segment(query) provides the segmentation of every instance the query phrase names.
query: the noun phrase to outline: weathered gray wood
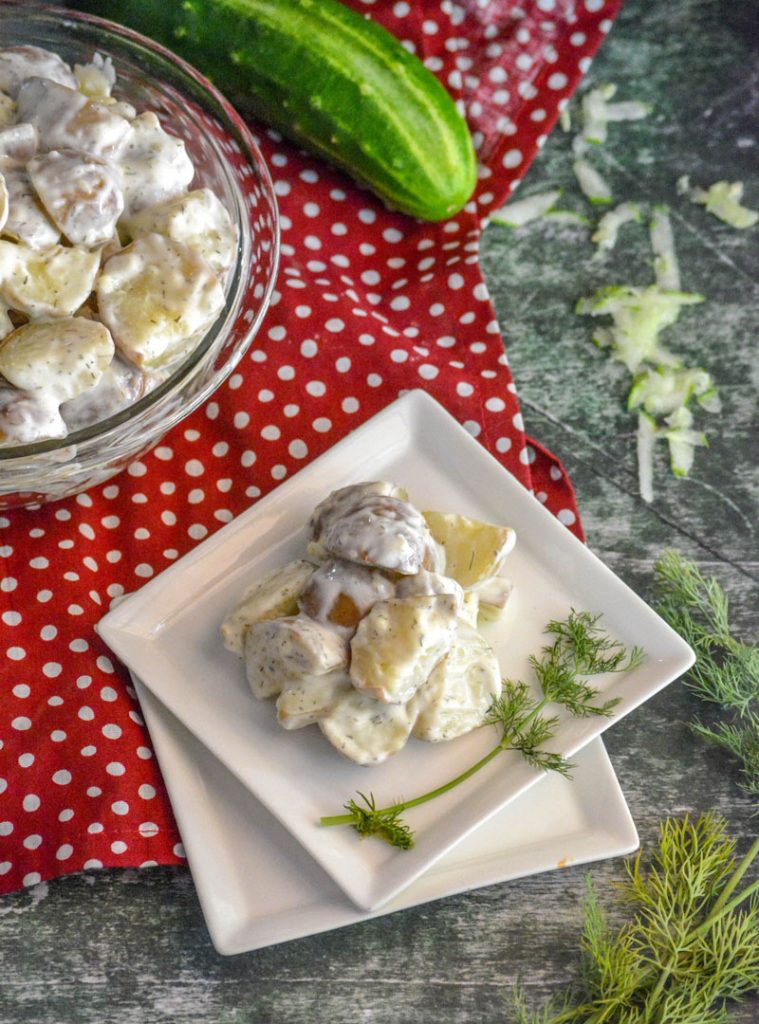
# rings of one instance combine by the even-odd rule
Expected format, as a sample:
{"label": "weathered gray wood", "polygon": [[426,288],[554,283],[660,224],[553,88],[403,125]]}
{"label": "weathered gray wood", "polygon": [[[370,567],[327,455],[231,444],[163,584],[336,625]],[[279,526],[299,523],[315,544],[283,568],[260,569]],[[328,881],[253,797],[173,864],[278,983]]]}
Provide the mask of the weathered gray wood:
{"label": "weathered gray wood", "polygon": [[[747,637],[757,635],[756,434],[757,241],[759,232],[738,233],[674,197],[674,181],[684,171],[700,182],[755,176],[759,70],[750,39],[759,21],[759,5],[708,0],[630,0],[591,73],[593,81],[617,81],[621,97],[648,99],[657,109],[648,122],[611,128],[609,175],[620,197],[671,203],[685,287],[707,294],[709,303],[685,314],[672,332],[672,347],[711,368],[722,389],[726,412],[713,423],[711,450],[698,456],[692,481],[676,482],[659,466],[656,503],[649,509],[637,498],[633,422],[624,411],[625,373],[593,350],[588,322],[570,313],[574,300],[599,283],[651,279],[645,231],[632,225],[623,229],[619,250],[601,264],[578,232],[536,224],[516,233],[489,228],[482,253],[522,400],[528,430],[563,457],[576,485],[590,545],[646,599],[652,596],[652,564],[663,548],[672,544],[720,578],[732,599],[735,622]],[[108,872],[65,879],[0,901],[0,1024],[90,1024],[323,1022],[499,1024],[511,1020],[507,996],[520,978],[532,1003],[562,992],[577,968],[585,868],[570,869],[466,894],[344,930],[225,960],[211,948],[188,873],[180,869]],[[678,683],[608,732],[606,742],[645,846],[652,844],[664,815],[717,808],[745,848],[757,830],[751,803],[737,787],[735,765],[691,734],[687,723],[700,709],[695,699]],[[568,139],[556,132],[524,184],[523,194],[565,184],[565,206],[573,193]],[[623,871],[619,860],[594,865],[592,873],[604,902]],[[759,998],[734,1013],[737,1024],[759,1019]],[[759,205],[756,176],[746,192],[749,205]]]}

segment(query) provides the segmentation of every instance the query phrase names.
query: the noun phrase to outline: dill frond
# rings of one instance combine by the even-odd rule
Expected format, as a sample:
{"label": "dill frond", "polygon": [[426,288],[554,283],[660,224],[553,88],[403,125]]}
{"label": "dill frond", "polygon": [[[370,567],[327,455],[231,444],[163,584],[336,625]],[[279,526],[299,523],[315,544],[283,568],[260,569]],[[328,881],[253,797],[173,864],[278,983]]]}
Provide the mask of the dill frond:
{"label": "dill frond", "polygon": [[686,685],[700,699],[716,706],[722,715],[722,720],[714,729],[696,720],[691,724],[698,735],[724,748],[741,762],[741,786],[751,796],[759,796],[759,648],[754,644],[746,644],[736,637],[730,625],[728,599],[716,579],[704,577],[696,565],[675,551],[666,551],[656,564],[658,609],[663,618],[689,643],[696,653],[696,662],[686,678]]}

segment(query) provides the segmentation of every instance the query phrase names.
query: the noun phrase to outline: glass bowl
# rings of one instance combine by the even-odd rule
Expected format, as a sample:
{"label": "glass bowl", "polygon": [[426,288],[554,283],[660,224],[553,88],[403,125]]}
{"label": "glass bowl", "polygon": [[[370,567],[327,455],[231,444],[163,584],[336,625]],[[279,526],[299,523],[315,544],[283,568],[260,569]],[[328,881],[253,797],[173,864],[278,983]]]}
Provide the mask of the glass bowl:
{"label": "glass bowl", "polygon": [[231,373],[255,337],[271,299],[279,259],[279,218],[272,182],[262,156],[243,120],[208,80],[176,55],[133,31],[89,15],[29,3],[0,0],[0,46],[32,44],[57,52],[68,63],[88,63],[95,52],[111,57],[118,77],[113,96],[129,101],[140,111],[149,109],[157,113],[165,129],[182,138],[197,170],[191,186],[212,188],[226,206],[238,231],[237,261],[227,276],[225,306],[203,339],[171,376],[138,401],[96,424],[74,431],[64,438],[0,447],[0,509],[36,504],[69,496],[105,481],[156,444],[165,433],[207,399]]}

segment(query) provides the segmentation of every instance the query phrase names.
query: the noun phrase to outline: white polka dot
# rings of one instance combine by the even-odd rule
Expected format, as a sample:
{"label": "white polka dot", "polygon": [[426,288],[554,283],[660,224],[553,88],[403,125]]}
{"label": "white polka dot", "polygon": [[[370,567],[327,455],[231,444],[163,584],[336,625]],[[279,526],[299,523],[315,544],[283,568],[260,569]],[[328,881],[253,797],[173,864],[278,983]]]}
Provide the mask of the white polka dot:
{"label": "white polka dot", "polygon": [[488,411],[495,412],[502,412],[505,408],[505,404],[504,400],[498,397],[492,397],[485,402],[485,407]]}
{"label": "white polka dot", "polygon": [[351,368],[351,361],[349,357],[344,356],[337,359],[335,365],[336,368],[339,373],[344,373],[348,372]]}
{"label": "white polka dot", "polygon": [[6,653],[8,658],[15,661],[22,661],[26,656],[26,651],[21,646],[14,646],[7,649]]}
{"label": "white polka dot", "polygon": [[526,445],[519,455],[519,461],[525,465],[530,465],[536,460],[536,451],[532,446]]}
{"label": "white polka dot", "polygon": [[394,228],[388,228],[383,231],[383,237],[387,242],[394,243],[400,242],[404,237],[402,232]]}
{"label": "white polka dot", "polygon": [[513,148],[505,152],[502,162],[504,167],[511,169],[515,168],[521,164],[523,160],[523,154],[519,149]]}
{"label": "white polka dot", "polygon": [[192,477],[199,477],[205,472],[205,468],[202,462],[196,459],[192,459],[185,463],[185,472]]}
{"label": "white polka dot", "polygon": [[326,385],[320,381],[309,381],[306,385],[306,391],[314,397],[322,397],[326,392]]}
{"label": "white polka dot", "polygon": [[52,776],[52,781],[58,785],[68,785],[72,779],[72,774],[68,770],[62,769],[55,772]]}
{"label": "white polka dot", "polygon": [[66,739],[67,735],[65,731],[61,730],[53,730],[50,735],[50,739],[54,742],[62,742]]}
{"label": "white polka dot", "polygon": [[30,753],[25,753],[20,755],[18,759],[18,763],[20,767],[25,768],[30,767],[34,763],[35,759],[34,755]]}
{"label": "white polka dot", "polygon": [[73,853],[73,846],[70,844],[62,844],[58,849],[55,856],[57,860],[62,861],[68,859]]}
{"label": "white polka dot", "polygon": [[31,688],[26,684],[18,684],[13,687],[12,691],[15,696],[21,699],[25,699],[29,696],[31,692]]}
{"label": "white polka dot", "polygon": [[8,821],[0,822],[0,836],[7,836],[11,834],[14,830],[14,826],[12,822]]}
{"label": "white polka dot", "polygon": [[289,453],[293,458],[300,459],[305,458],[309,452],[307,446],[301,439],[294,439],[288,446]]}
{"label": "white polka dot", "polygon": [[31,850],[38,849],[42,843],[42,836],[38,834],[30,834],[24,838],[23,843],[24,847]]}
{"label": "white polka dot", "polygon": [[22,883],[24,887],[30,887],[38,884],[41,880],[41,875],[37,872],[31,872],[23,876]]}
{"label": "white polka dot", "polygon": [[587,35],[583,32],[573,32],[570,37],[570,42],[572,46],[578,47],[583,45],[587,40]]}
{"label": "white polka dot", "polygon": [[42,670],[45,676],[49,678],[55,678],[59,676],[63,670],[61,665],[56,662],[49,662],[44,664]]}
{"label": "white polka dot", "polygon": [[474,437],[478,437],[481,432],[481,425],[475,421],[471,420],[467,420],[462,424],[469,434]]}
{"label": "white polka dot", "polygon": [[345,322],[338,318],[332,318],[326,321],[325,326],[327,330],[333,333],[339,333],[345,328]]}
{"label": "white polka dot", "polygon": [[348,414],[356,413],[360,407],[359,401],[354,397],[346,397],[341,404],[342,410]]}
{"label": "white polka dot", "polygon": [[122,731],[121,727],[114,723],[107,723],[101,730],[105,737],[111,739],[117,739],[122,736]]}
{"label": "white polka dot", "polygon": [[129,804],[125,801],[117,801],[111,804],[111,809],[113,813],[121,816],[125,815],[129,813]]}
{"label": "white polka dot", "polygon": [[572,526],[576,521],[576,515],[572,510],[565,508],[558,510],[557,517],[560,522],[566,526]]}
{"label": "white polka dot", "polygon": [[30,729],[32,725],[31,721],[28,717],[20,716],[13,719],[11,723],[12,728],[18,731],[26,731]]}
{"label": "white polka dot", "polygon": [[40,798],[35,794],[27,794],[24,798],[22,804],[24,810],[28,812],[34,812],[40,807],[41,803]]}
{"label": "white polka dot", "polygon": [[116,854],[121,854],[125,852],[128,848],[127,844],[124,841],[118,840],[111,843],[110,847],[111,851]]}
{"label": "white polka dot", "polygon": [[[568,80],[566,74],[559,72],[555,72],[548,78],[548,85],[551,90],[560,90],[566,87]],[[586,0],[586,3],[591,1],[590,0]]]}
{"label": "white polka dot", "polygon": [[513,425],[517,430],[522,431],[524,430],[524,424],[523,417],[520,411],[513,416],[512,421]]}
{"label": "white polka dot", "polygon": [[81,707],[77,713],[79,718],[84,721],[90,721],[94,719],[95,715],[93,709],[87,705]]}
{"label": "white polka dot", "polygon": [[459,382],[456,386],[456,390],[457,394],[463,397],[467,397],[471,396],[474,392],[474,387],[470,383],[466,382]]}
{"label": "white polka dot", "polygon": [[453,290],[458,290],[463,287],[465,282],[463,276],[457,273],[452,273],[448,278],[448,286]]}
{"label": "white polka dot", "polygon": [[87,745],[80,750],[81,756],[88,757],[95,755],[97,752],[97,748],[93,745]]}

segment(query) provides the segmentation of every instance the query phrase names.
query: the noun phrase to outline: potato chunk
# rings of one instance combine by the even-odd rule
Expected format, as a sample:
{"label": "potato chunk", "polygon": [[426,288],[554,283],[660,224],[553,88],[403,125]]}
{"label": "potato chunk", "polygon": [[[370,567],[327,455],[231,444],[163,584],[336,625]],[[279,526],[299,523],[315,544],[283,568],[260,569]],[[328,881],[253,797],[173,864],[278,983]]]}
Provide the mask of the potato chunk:
{"label": "potato chunk", "polygon": [[44,392],[60,402],[69,400],[94,387],[99,381],[114,355],[114,344],[106,327],[96,321],[78,317],[49,321],[31,322],[17,329],[0,342],[0,373],[17,388],[30,392]]}
{"label": "potato chunk", "polygon": [[121,174],[125,200],[125,212],[128,217],[142,209],[183,194],[194,176],[194,167],[186,151],[183,141],[164,131],[158,118],[154,113],[148,111],[141,114],[132,121],[128,132],[115,157],[115,161]]}
{"label": "potato chunk", "polygon": [[361,765],[379,764],[402,748],[407,742],[413,723],[413,717],[406,705],[383,703],[366,694],[354,690],[346,693],[337,700],[333,708],[319,720],[319,727],[329,742],[347,758]]}
{"label": "potato chunk", "polygon": [[459,514],[428,511],[423,514],[434,538],[444,548],[446,559],[445,573],[455,579],[464,587],[469,587],[496,574],[506,556],[512,549],[516,541],[516,533],[509,527],[495,525],[474,520]]}
{"label": "potato chunk", "polygon": [[72,89],[76,88],[76,80],[69,66],[55,53],[36,46],[25,45],[9,47],[0,50],[0,91],[15,99],[22,84],[28,79],[33,77],[51,80]]}
{"label": "potato chunk", "polygon": [[135,238],[155,232],[182,243],[197,251],[217,273],[223,273],[233,262],[237,246],[237,233],[225,206],[210,189],[204,188],[145,208],[130,218],[124,218],[122,224],[131,237]]}
{"label": "potato chunk", "polygon": [[492,703],[501,693],[501,676],[498,662],[491,648],[477,630],[463,620],[459,620],[455,641],[448,652],[437,664],[424,684],[417,692],[411,702],[411,710],[416,718],[412,733],[420,739],[435,742],[453,739],[479,727]]}
{"label": "potato chunk", "polygon": [[335,629],[344,631],[352,635],[361,619],[377,601],[394,597],[394,584],[378,570],[333,558],[322,564],[313,574],[306,585],[300,599],[299,606],[303,613]]}
{"label": "potato chunk", "polygon": [[27,168],[32,184],[51,219],[72,244],[93,247],[103,244],[113,236],[117,221],[123,209],[123,200],[118,173],[110,163],[94,157],[71,151],[55,151],[30,159]]}
{"label": "potato chunk", "polygon": [[277,699],[276,705],[278,722],[286,729],[291,730],[305,727],[316,722],[331,712],[340,698],[353,690],[349,677],[343,668],[319,676],[311,675],[304,676],[295,682],[287,683]]}
{"label": "potato chunk", "polygon": [[244,635],[251,624],[281,617],[293,617],[297,615],[299,598],[304,588],[315,569],[313,564],[305,560],[296,560],[274,570],[248,588],[238,603],[227,616],[221,627],[222,638],[226,648],[241,655],[244,645]]}
{"label": "potato chunk", "polygon": [[165,366],[184,354],[200,332],[209,327],[224,306],[224,294],[217,277],[202,257],[188,247],[157,234],[152,234],[138,239],[108,260],[97,282],[98,307],[102,320],[108,326],[121,353],[136,365],[151,369]]}
{"label": "potato chunk", "polygon": [[104,105],[90,100],[75,88],[67,88],[48,79],[30,78],[21,87],[17,96],[18,120],[34,125],[38,131],[40,148],[46,151],[70,149],[101,157],[112,157],[129,131],[130,122]]}
{"label": "potato chunk", "polygon": [[406,703],[427,679],[433,668],[449,649],[456,633],[457,607],[455,596],[446,594],[392,599],[376,603],[360,623],[351,643],[351,660],[350,673],[354,686],[378,700],[390,703]]}
{"label": "potato chunk", "polygon": [[9,388],[0,388],[0,445],[23,444],[54,438],[66,437],[66,425],[60,415],[58,403],[54,396],[44,393],[28,393]]}
{"label": "potato chunk", "polygon": [[71,317],[91,293],[100,262],[99,254],[74,247],[53,246],[39,251],[23,245],[0,240],[0,292],[9,306],[22,312],[33,318],[52,317]]}
{"label": "potato chunk", "polygon": [[348,652],[346,643],[338,634],[307,618],[295,616],[250,624],[244,635],[244,654],[247,678],[254,695],[261,699],[279,694],[288,683],[307,675],[322,675],[347,666]]}
{"label": "potato chunk", "polygon": [[38,251],[54,246],[60,240],[60,232],[48,217],[33,188],[25,169],[6,169],[4,173],[9,199],[8,217],[3,230],[4,235]]}

